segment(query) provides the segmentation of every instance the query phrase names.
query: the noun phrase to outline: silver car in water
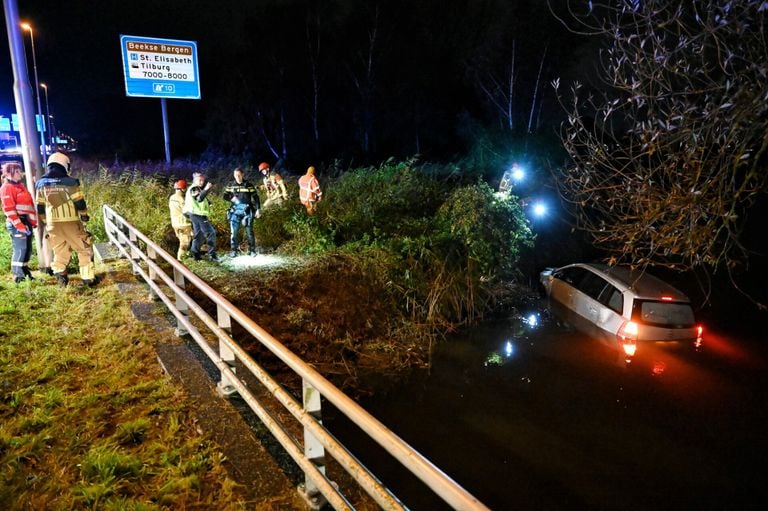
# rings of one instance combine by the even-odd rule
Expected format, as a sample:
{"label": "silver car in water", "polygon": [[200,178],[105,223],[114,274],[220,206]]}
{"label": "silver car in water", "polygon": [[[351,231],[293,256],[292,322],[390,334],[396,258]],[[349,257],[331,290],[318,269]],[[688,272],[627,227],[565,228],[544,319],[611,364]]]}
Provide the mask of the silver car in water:
{"label": "silver car in water", "polygon": [[629,358],[635,354],[639,342],[665,342],[690,343],[699,347],[702,339],[702,327],[696,322],[690,300],[679,290],[646,272],[636,272],[627,267],[598,264],[577,263],[557,268],[548,268],[541,272],[540,281],[550,301],[550,307],[555,315],[578,330],[604,341],[622,350]]}

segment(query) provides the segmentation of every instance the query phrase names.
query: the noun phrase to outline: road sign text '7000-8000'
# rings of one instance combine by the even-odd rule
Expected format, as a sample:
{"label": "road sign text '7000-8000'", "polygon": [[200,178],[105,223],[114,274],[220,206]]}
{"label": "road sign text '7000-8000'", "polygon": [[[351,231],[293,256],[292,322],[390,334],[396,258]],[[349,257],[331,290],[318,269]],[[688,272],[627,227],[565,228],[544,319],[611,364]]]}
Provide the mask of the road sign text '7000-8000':
{"label": "road sign text '7000-8000'", "polygon": [[190,99],[201,99],[197,57],[197,42],[121,35],[121,47],[127,96]]}

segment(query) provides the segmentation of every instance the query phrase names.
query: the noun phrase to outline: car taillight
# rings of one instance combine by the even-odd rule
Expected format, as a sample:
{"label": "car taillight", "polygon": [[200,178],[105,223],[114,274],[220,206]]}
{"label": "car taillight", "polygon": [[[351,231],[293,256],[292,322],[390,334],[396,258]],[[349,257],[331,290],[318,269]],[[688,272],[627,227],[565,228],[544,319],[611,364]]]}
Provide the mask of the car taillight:
{"label": "car taillight", "polygon": [[625,339],[637,340],[639,329],[638,324],[632,321],[628,321],[623,324],[619,332],[619,336]]}
{"label": "car taillight", "polygon": [[623,324],[618,333],[619,343],[625,354],[629,357],[634,356],[637,348],[636,343],[639,330],[638,324],[632,321],[628,321]]}

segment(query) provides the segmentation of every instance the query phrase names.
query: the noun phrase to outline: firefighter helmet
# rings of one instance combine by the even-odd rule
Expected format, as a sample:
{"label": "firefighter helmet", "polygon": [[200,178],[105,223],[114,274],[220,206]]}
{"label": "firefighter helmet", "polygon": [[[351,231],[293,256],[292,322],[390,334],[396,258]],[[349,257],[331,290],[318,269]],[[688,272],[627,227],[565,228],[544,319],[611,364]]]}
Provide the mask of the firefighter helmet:
{"label": "firefighter helmet", "polygon": [[265,162],[263,162],[259,164],[258,168],[261,173],[266,175],[269,172],[270,168],[269,164]]}
{"label": "firefighter helmet", "polygon": [[187,184],[185,180],[184,179],[180,179],[174,183],[174,189],[179,189],[183,190],[187,188]]}
{"label": "firefighter helmet", "polygon": [[60,152],[56,152],[51,154],[47,161],[47,165],[50,165],[54,163],[58,164],[64,167],[67,172],[70,170],[70,159],[64,154]]}

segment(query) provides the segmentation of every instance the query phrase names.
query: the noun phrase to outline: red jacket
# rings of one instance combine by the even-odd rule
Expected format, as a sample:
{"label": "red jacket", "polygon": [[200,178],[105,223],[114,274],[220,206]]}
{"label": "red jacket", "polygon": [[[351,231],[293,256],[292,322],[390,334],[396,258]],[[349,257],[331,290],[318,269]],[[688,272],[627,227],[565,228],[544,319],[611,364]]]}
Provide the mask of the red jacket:
{"label": "red jacket", "polygon": [[18,231],[26,231],[26,225],[21,221],[20,216],[25,215],[33,228],[37,227],[37,218],[36,209],[33,198],[22,183],[6,180],[0,188],[0,195],[2,202],[2,209],[8,219]]}

